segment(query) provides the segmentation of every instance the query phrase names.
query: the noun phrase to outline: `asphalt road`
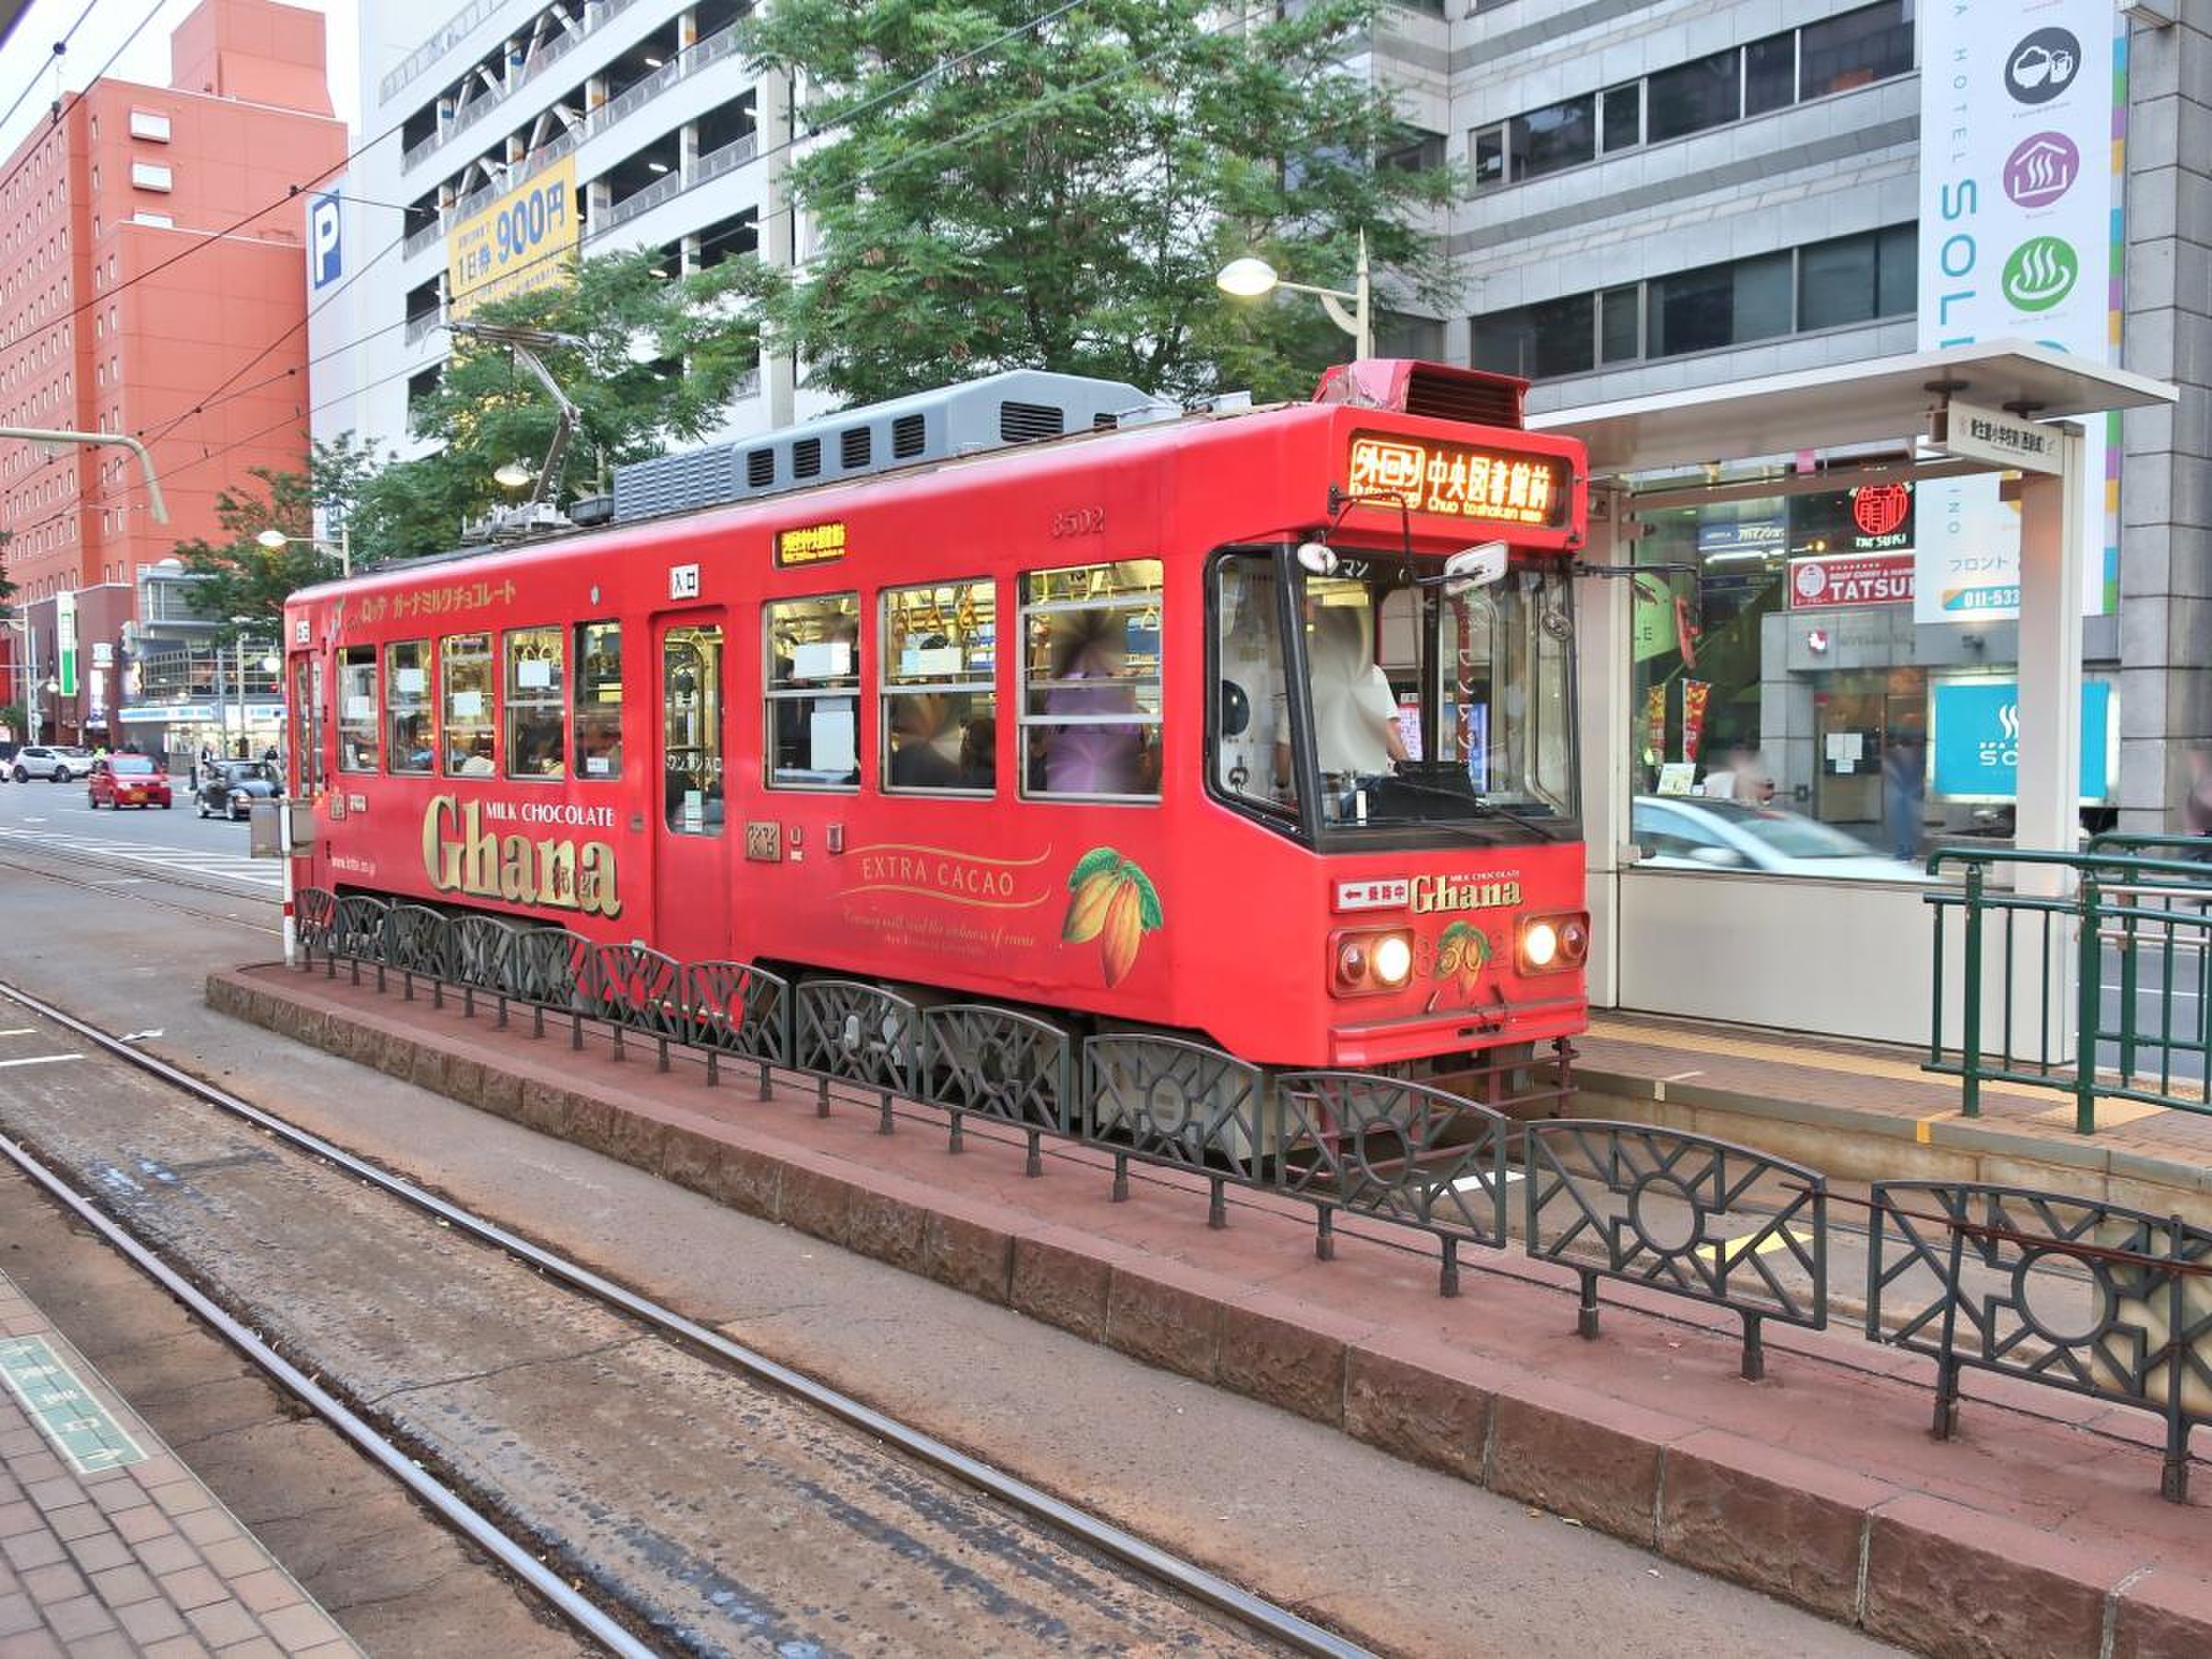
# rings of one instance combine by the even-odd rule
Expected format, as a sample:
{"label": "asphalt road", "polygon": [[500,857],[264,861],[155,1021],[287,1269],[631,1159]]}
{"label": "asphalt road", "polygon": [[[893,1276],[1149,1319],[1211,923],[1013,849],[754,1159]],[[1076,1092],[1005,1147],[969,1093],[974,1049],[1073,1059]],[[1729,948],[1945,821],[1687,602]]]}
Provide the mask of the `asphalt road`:
{"label": "asphalt road", "polygon": [[[109,865],[68,850],[0,847],[9,924],[0,930],[0,976],[118,1029],[158,1030],[147,1046],[793,1363],[1286,1602],[1340,1624],[1383,1651],[1540,1656],[1843,1654],[1885,1651],[1856,1634],[1457,1481],[1401,1464],[1331,1430],[1156,1371],[924,1280],[737,1214],[619,1165],[207,1012],[199,984],[206,966],[270,957],[275,905],[225,897],[189,876],[147,885],[148,903],[127,910],[84,902]],[[718,1524],[752,1541],[751,1580],[788,1583],[807,1565],[783,1558],[804,1545],[748,1517],[759,1488],[689,1482],[669,1448],[700,1435],[718,1466],[745,1455],[757,1425],[695,1402],[682,1420],[624,1408],[624,1389],[593,1388],[562,1411],[544,1404],[530,1415],[521,1448],[571,1472],[594,1458],[637,1491],[629,1459],[667,1477],[700,1509],[686,1535],[699,1539]],[[80,1110],[54,1111],[55,1067],[0,1069],[0,1123],[35,1116],[124,1173],[141,1145],[174,1173],[167,1124],[124,1135],[98,1118],[97,1092],[70,1085]],[[411,1343],[397,1326],[382,1345],[328,1328],[340,1311],[295,1304],[281,1264],[238,1261],[223,1271],[276,1298],[266,1317],[365,1359],[364,1383],[402,1368]],[[261,1159],[199,1174],[184,1224],[230,1227],[228,1182],[263,1180]],[[344,1547],[300,1543],[301,1580],[345,1618]],[[548,1341],[546,1374],[619,1364],[648,1371],[637,1344],[591,1356]],[[420,1391],[422,1418],[471,1387],[444,1365],[441,1389]],[[528,1461],[488,1434],[469,1456]],[[165,1395],[157,1387],[140,1403],[159,1430]],[[250,1211],[258,1222],[283,1218],[262,1194]],[[259,1236],[250,1228],[228,1241],[243,1257]],[[233,1500],[243,1513],[257,1502],[250,1480]],[[431,1301],[442,1340],[454,1327]],[[0,788],[0,814],[21,808]],[[296,1295],[320,1294],[311,1272]]]}
{"label": "asphalt road", "polygon": [[90,807],[84,783],[0,782],[0,858],[16,850],[48,852],[88,867],[88,878],[126,899],[138,889],[182,883],[235,894],[276,898],[283,879],[276,861],[251,859],[248,854],[249,826],[243,822],[197,818],[185,779],[171,779],[175,805],[170,809]]}

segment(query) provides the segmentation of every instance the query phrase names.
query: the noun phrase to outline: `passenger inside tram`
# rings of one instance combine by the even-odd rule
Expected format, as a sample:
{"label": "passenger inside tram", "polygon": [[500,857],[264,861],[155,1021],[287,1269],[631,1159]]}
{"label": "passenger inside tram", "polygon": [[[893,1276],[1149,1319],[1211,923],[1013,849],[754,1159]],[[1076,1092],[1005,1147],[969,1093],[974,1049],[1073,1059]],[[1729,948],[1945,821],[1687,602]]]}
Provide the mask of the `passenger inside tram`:
{"label": "passenger inside tram", "polygon": [[[1057,618],[1050,658],[1052,687],[1044,698],[1043,712],[1049,716],[1137,713],[1136,688],[1123,677],[1127,655],[1126,618],[1111,612],[1080,611]],[[1142,724],[1077,724],[1031,728],[1042,737],[1041,755],[1032,759],[1032,786],[1053,794],[1122,795],[1148,793],[1157,776],[1155,758],[1149,755]]]}

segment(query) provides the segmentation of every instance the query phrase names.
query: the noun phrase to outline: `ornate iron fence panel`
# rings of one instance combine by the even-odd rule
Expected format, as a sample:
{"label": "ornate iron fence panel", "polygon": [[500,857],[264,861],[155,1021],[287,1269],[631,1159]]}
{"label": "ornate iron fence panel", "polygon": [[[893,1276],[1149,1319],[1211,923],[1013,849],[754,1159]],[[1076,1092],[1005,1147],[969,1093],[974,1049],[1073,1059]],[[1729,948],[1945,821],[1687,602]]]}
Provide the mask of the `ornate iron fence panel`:
{"label": "ornate iron fence panel", "polygon": [[1274,1183],[1287,1194],[1489,1247],[1502,1247],[1509,1232],[1507,1152],[1512,1123],[1503,1114],[1446,1091],[1408,1080],[1354,1072],[1285,1072],[1275,1080],[1284,1121]]}
{"label": "ornate iron fence panel", "polygon": [[384,918],[392,907],[388,900],[363,895],[348,895],[338,898],[331,948],[340,955],[359,962],[382,962]]}
{"label": "ornate iron fence panel", "polygon": [[794,989],[794,1065],[825,1076],[823,1103],[827,1105],[827,1078],[834,1077],[911,1097],[918,1091],[915,1077],[921,1031],[919,1013],[914,1004],[879,987],[856,982],[832,979],[802,981]]}
{"label": "ornate iron fence panel", "polygon": [[564,928],[524,928],[514,936],[506,953],[506,992],[516,1000],[542,1008],[571,1010],[578,1005],[591,946]]}
{"label": "ornate iron fence panel", "polygon": [[[1586,1337],[1597,1335],[1597,1278],[1609,1277],[1730,1309],[1744,1319],[1744,1375],[1754,1380],[1764,1374],[1760,1323],[1769,1318],[1812,1329],[1826,1326],[1827,1197],[1824,1176],[1735,1144],[1660,1127],[1606,1121],[1565,1119],[1527,1124],[1525,1246],[1530,1256],[1575,1268],[1583,1283],[1577,1329]],[[1724,1218],[1753,1224],[1729,1236],[1716,1231]]]}
{"label": "ornate iron fence panel", "polygon": [[2164,1418],[2168,1432],[2160,1491],[2172,1501],[2185,1501],[2189,1433],[2193,1425],[2212,1420],[2212,1233],[2172,1218],[2090,1199],[1984,1183],[1891,1182],[1872,1188],[1866,1331],[1869,1339],[1932,1357],[1938,1366],[1935,1432],[1943,1439],[1956,1430],[1961,1367],[1988,1370],[2079,1394],[2136,1406]]}
{"label": "ornate iron fence panel", "polygon": [[699,1046],[775,1065],[791,1063],[791,990],[787,982],[773,972],[731,960],[688,964],[683,971],[681,1000],[688,1019],[688,1040]]}
{"label": "ornate iron fence panel", "polygon": [[1067,1031],[1034,1016],[986,1005],[950,1004],[932,1006],[923,1011],[924,1036],[923,1086],[926,1098],[948,1108],[1022,1126],[1035,1126],[1067,1135],[1073,1129],[1072,1043]]}
{"label": "ornate iron fence panel", "polygon": [[299,889],[293,894],[296,935],[304,965],[312,967],[314,957],[320,952],[327,963],[335,966],[335,943],[336,938],[339,900],[332,890],[311,887]]}
{"label": "ornate iron fence panel", "polygon": [[641,944],[594,944],[587,948],[582,992],[593,1014],[619,1029],[627,1028],[657,1038],[682,1041],[689,1034],[682,1000],[682,968],[673,958]]}
{"label": "ornate iron fence panel", "polygon": [[453,919],[449,970],[459,983],[476,990],[500,992],[506,983],[508,954],[520,930],[516,924],[500,918],[471,912]]}
{"label": "ornate iron fence panel", "polygon": [[[1264,1088],[1261,1069],[1217,1049],[1177,1039],[1131,1033],[1112,1033],[1090,1038],[1084,1043],[1083,1138],[1116,1150],[1116,1196],[1126,1195],[1125,1157],[1215,1173],[1217,1165],[1229,1164],[1242,1181],[1255,1176],[1266,1155]],[[1223,1221],[1218,1180],[1213,1211],[1217,1226]]]}
{"label": "ornate iron fence panel", "polygon": [[446,977],[450,952],[450,918],[440,912],[423,906],[404,903],[392,905],[382,919],[382,957],[388,968],[434,980]]}

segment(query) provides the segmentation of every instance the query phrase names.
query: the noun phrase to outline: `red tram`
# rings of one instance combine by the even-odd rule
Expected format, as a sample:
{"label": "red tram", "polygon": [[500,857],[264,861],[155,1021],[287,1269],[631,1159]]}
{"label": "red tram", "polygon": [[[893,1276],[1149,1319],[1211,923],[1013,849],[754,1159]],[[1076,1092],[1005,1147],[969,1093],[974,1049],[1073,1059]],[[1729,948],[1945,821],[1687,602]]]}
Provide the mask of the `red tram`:
{"label": "red tram", "polygon": [[[1521,382],[1428,364],[1375,359],[1330,371],[1312,404],[1185,415],[904,466],[484,553],[403,565],[298,594],[286,608],[293,791],[314,801],[316,839],[297,882],[556,923],[605,941],[641,940],[681,960],[727,959],[1055,1013],[1071,1025],[1192,1034],[1261,1064],[1462,1075],[1583,1029],[1587,926],[1579,826],[1571,566],[1586,531],[1585,459],[1578,443],[1521,429]],[[853,449],[862,410],[798,429]]]}

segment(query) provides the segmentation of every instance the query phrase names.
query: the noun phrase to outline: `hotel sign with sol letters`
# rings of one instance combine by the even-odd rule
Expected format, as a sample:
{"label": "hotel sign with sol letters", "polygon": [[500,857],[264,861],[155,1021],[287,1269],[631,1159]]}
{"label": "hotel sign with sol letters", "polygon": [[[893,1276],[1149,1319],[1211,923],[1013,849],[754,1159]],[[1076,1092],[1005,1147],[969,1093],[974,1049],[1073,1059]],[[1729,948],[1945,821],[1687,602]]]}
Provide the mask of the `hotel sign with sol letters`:
{"label": "hotel sign with sol letters", "polygon": [[1403,503],[1409,511],[1513,524],[1555,527],[1566,522],[1571,483],[1567,461],[1558,456],[1491,451],[1469,445],[1376,433],[1354,435],[1349,450],[1347,490],[1368,505]]}

